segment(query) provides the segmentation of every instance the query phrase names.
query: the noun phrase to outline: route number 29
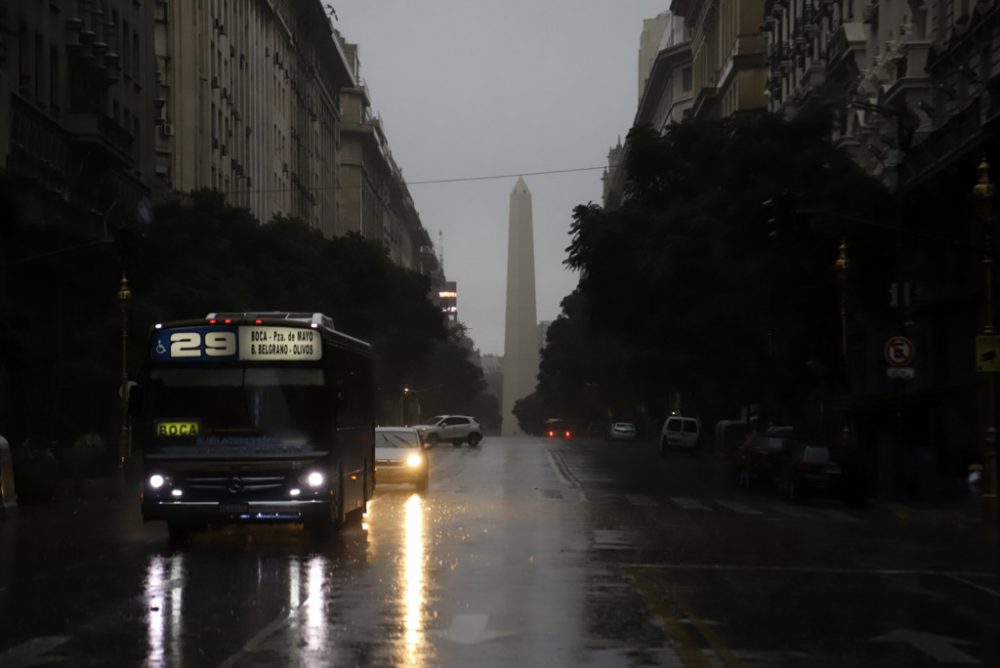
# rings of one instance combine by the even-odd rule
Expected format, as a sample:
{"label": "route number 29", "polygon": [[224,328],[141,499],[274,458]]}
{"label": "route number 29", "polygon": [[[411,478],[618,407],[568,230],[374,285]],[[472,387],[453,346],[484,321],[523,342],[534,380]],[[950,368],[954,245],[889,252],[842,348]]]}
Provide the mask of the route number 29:
{"label": "route number 29", "polygon": [[170,356],[174,358],[186,358],[206,356],[211,357],[224,357],[236,354],[236,334],[232,332],[209,332],[203,336],[197,332],[175,332],[170,335]]}

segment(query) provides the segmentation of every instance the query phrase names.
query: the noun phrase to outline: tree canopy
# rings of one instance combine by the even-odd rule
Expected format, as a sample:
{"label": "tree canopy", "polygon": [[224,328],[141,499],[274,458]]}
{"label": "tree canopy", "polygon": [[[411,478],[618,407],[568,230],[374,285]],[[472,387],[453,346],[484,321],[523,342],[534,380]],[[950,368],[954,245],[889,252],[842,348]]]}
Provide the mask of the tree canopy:
{"label": "tree canopy", "polygon": [[[675,125],[661,135],[648,128],[635,128],[628,134],[626,157],[627,190],[622,207],[609,211],[591,203],[575,207],[566,264],[580,272],[579,288],[563,302],[563,315],[553,324],[542,358],[538,390],[555,409],[564,403],[588,412],[590,419],[607,419],[610,414],[663,416],[671,395],[681,397],[686,409],[721,414],[758,401],[790,414],[807,410],[800,399],[822,374],[826,383],[837,372],[839,287],[834,269],[840,238],[849,233],[854,261],[853,284],[870,284],[884,268],[876,260],[880,241],[864,226],[845,227],[846,216],[881,217],[891,210],[888,194],[830,142],[830,116],[822,109],[808,109],[790,122],[769,114]],[[602,411],[580,397],[580,392],[603,403]],[[852,300],[872,298],[853,288]]]}
{"label": "tree canopy", "polygon": [[[123,265],[127,268],[132,296],[129,305],[130,368],[134,374],[143,362],[148,329],[154,322],[200,317],[211,311],[285,310],[327,313],[340,331],[370,342],[376,354],[376,386],[385,406],[398,406],[403,386],[440,385],[435,394],[442,406],[466,406],[482,395],[482,372],[471,360],[470,349],[450,336],[439,309],[429,300],[430,279],[392,263],[380,245],[352,234],[328,240],[300,220],[278,216],[262,226],[247,210],[229,206],[217,191],[196,191],[185,201],[178,200],[156,208],[155,223],[118,234],[117,250],[111,242],[81,243],[69,231],[45,226],[11,225],[6,258],[29,258],[8,268],[9,286],[2,297],[4,358],[0,368],[0,407],[9,419],[6,435],[12,438],[31,436],[68,441],[89,430],[111,435],[116,428],[118,379],[120,371],[120,312],[116,295]],[[48,256],[47,252],[77,245],[82,249]],[[438,367],[446,361],[451,373],[444,375]]]}

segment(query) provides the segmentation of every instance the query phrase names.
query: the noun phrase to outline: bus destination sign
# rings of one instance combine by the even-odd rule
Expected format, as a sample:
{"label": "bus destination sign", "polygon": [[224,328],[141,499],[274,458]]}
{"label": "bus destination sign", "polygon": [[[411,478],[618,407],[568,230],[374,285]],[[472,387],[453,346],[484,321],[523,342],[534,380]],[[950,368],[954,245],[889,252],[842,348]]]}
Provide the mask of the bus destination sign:
{"label": "bus destination sign", "polygon": [[150,357],[152,361],[165,362],[254,361],[258,362],[313,361],[322,359],[321,333],[313,329],[254,325],[256,326],[204,326],[157,330],[151,340]]}

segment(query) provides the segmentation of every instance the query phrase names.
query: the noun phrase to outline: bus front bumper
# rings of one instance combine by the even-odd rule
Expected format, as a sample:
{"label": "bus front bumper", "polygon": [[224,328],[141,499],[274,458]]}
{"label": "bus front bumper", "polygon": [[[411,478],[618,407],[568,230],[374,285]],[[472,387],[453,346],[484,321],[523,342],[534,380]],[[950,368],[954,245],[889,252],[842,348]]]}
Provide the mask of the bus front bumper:
{"label": "bus front bumper", "polygon": [[292,522],[331,517],[332,499],[319,499],[225,501],[156,499],[144,498],[142,505],[142,512],[144,521],[164,520],[170,522]]}

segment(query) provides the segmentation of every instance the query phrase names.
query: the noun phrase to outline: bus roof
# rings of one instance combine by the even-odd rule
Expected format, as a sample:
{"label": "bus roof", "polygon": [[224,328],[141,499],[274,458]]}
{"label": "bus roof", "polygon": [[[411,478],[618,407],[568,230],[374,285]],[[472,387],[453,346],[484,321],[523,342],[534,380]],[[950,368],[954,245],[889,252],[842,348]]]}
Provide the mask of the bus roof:
{"label": "bus roof", "polygon": [[270,311],[246,312],[210,312],[202,319],[187,319],[158,323],[156,329],[168,329],[178,327],[221,324],[232,325],[273,325],[312,328],[320,332],[324,341],[341,347],[371,354],[372,349],[369,343],[346,334],[335,329],[332,318],[322,313]]}

